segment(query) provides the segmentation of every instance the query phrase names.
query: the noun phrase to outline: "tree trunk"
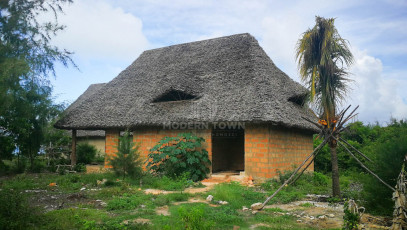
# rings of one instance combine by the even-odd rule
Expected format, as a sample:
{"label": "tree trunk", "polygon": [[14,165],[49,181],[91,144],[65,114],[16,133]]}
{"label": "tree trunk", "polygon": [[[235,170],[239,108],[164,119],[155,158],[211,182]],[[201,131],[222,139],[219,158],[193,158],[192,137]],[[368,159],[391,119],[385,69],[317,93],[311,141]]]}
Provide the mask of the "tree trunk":
{"label": "tree trunk", "polygon": [[332,176],[332,193],[333,197],[337,197],[339,198],[341,197],[339,179],[338,159],[337,156],[337,144],[335,140],[331,140],[330,144],[329,144],[331,152],[331,156]]}

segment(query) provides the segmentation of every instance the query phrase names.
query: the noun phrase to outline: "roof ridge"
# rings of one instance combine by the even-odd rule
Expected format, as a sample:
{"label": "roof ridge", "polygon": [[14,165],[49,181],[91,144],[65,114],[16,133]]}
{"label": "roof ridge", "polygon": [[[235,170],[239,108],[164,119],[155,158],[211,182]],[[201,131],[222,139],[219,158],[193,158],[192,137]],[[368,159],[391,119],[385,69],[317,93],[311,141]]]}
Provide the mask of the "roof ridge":
{"label": "roof ridge", "polygon": [[167,46],[150,49],[143,51],[143,52],[140,56],[145,53],[152,52],[150,51],[155,51],[163,49],[173,48],[174,47],[181,46],[189,44],[194,44],[211,41],[220,40],[229,39],[233,37],[240,37],[247,36],[255,39],[255,37],[249,33],[247,31],[246,33],[242,33],[230,35],[220,37],[205,39],[196,41],[188,42],[181,43]]}

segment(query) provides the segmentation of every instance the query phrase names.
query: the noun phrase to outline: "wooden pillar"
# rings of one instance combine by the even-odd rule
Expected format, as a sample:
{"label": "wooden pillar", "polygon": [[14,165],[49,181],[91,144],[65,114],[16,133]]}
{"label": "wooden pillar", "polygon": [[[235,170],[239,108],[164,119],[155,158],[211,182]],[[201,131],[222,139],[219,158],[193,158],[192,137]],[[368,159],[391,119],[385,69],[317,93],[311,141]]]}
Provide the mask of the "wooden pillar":
{"label": "wooden pillar", "polygon": [[77,161],[76,152],[76,142],[77,142],[76,138],[77,130],[73,129],[75,130],[72,130],[72,144],[71,161],[71,165],[74,166],[75,166]]}

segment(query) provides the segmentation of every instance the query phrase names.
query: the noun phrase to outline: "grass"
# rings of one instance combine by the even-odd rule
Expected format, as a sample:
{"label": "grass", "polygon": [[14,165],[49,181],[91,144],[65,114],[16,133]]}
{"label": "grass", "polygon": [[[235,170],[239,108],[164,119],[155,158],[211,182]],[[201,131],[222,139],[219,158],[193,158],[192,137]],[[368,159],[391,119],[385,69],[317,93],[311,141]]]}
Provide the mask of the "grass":
{"label": "grass", "polygon": [[254,203],[263,201],[267,197],[266,193],[257,192],[252,188],[245,187],[236,182],[229,183],[221,184],[216,185],[213,189],[205,194],[205,199],[207,195],[212,195],[215,201],[228,201],[230,206],[236,209],[242,209],[243,206],[250,207],[250,205]]}
{"label": "grass", "polygon": [[[306,229],[305,225],[299,225],[294,217],[278,214],[287,212],[279,208],[267,209],[254,215],[249,211],[242,211],[243,206],[250,207],[253,203],[262,202],[282,184],[277,180],[271,180],[256,187],[246,187],[234,182],[216,185],[210,191],[200,194],[190,194],[182,192],[187,186],[203,186],[199,184],[192,183],[184,178],[172,179],[168,177],[154,177],[150,175],[143,176],[141,180],[118,180],[111,172],[101,174],[69,174],[65,175],[47,174],[23,174],[10,178],[0,180],[2,191],[2,205],[12,212],[11,217],[4,213],[0,217],[0,225],[10,227],[14,223],[14,229],[153,229],[231,229],[235,226],[239,226],[243,229],[247,229],[251,226],[261,223],[256,229]],[[308,174],[296,182],[294,186],[285,188],[271,203],[285,203],[301,199],[310,191],[319,191],[323,194],[329,193],[329,178],[323,175],[315,174]],[[63,209],[46,212],[32,208],[26,198],[40,199],[43,193],[27,193],[23,190],[35,189],[47,190],[46,194],[51,195],[58,194],[62,197],[78,193],[83,186],[88,189],[82,192],[86,197],[82,200],[76,200],[69,204],[65,205]],[[189,198],[198,197],[205,199],[209,194],[214,196],[215,201],[228,201],[227,205],[211,205],[204,203],[185,203]],[[162,189],[174,191],[174,193],[155,195],[147,194],[140,190],[149,188]],[[167,205],[170,216],[157,215],[155,210]],[[133,221],[138,218],[150,219],[150,224],[137,223]],[[96,205],[95,200],[101,200],[107,204],[103,206]],[[109,182],[99,186],[97,180],[105,179]],[[310,207],[311,203],[303,203],[302,207]],[[52,182],[57,184],[56,188],[48,185]],[[8,218],[9,222],[3,222]]]}
{"label": "grass", "polygon": [[308,203],[303,203],[299,205],[299,206],[307,208],[312,207],[316,206],[315,205],[311,203],[310,203],[306,202]]}

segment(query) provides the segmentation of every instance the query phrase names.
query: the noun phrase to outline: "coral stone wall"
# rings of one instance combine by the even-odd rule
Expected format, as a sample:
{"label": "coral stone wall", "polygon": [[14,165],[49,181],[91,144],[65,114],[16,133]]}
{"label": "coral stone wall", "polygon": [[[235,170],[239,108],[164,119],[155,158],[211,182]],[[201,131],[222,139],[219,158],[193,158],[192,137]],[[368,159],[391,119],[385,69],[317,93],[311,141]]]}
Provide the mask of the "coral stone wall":
{"label": "coral stone wall", "polygon": [[[245,127],[245,175],[263,179],[276,177],[279,171],[283,172],[287,170],[293,170],[293,167],[300,165],[313,150],[313,146],[312,133],[306,132],[296,129],[291,129],[272,126],[265,126],[251,125]],[[307,171],[313,171],[314,166],[312,163]]]}

